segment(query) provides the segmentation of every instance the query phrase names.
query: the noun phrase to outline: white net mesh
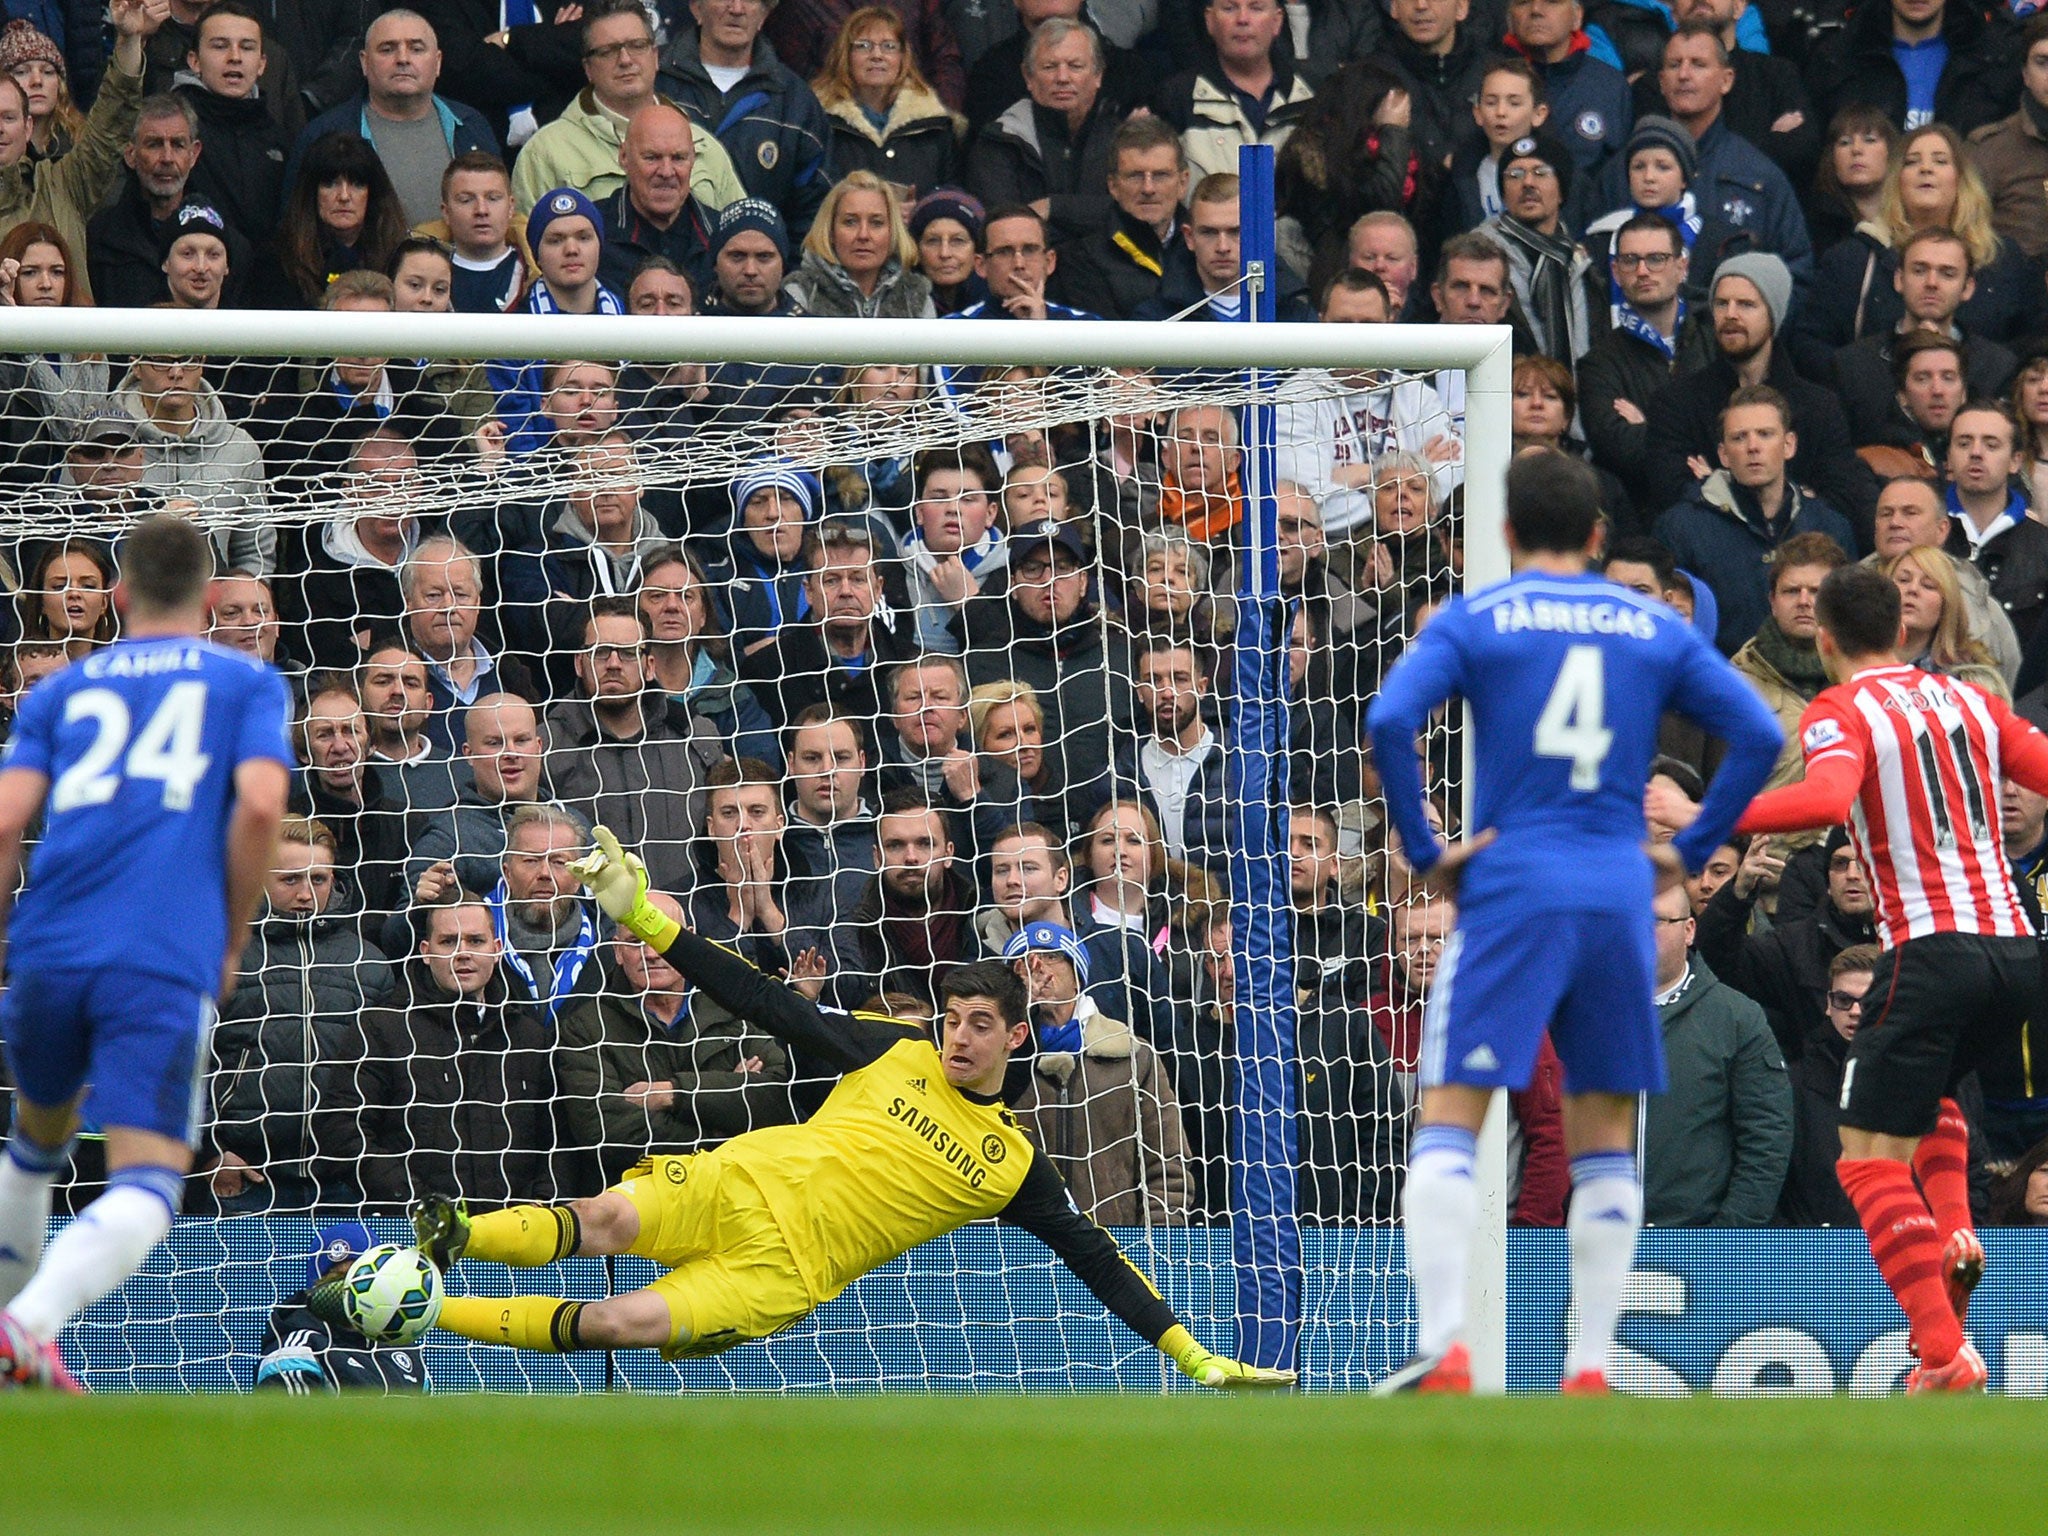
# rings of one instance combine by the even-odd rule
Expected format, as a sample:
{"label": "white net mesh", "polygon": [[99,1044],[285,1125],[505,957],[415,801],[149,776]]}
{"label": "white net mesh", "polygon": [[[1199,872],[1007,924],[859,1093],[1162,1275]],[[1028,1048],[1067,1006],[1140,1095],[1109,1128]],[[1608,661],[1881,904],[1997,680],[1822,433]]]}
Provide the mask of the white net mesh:
{"label": "white net mesh", "polygon": [[[274,1301],[304,1282],[316,1224],[364,1216],[388,1239],[407,1201],[432,1191],[491,1205],[595,1194],[648,1153],[689,1152],[814,1110],[831,1075],[606,929],[563,868],[600,820],[639,850],[690,926],[808,984],[826,1005],[928,1016],[938,979],[1040,921],[1077,934],[1088,975],[1062,958],[1035,971],[1036,1048],[1011,1079],[1024,1125],[1199,1334],[1227,1347],[1236,1306],[1227,1129],[1237,1094],[1229,859],[1240,846],[1237,538],[1261,470],[1250,404],[1276,400],[1277,520],[1290,696],[1269,750],[1287,759],[1297,990],[1295,1204],[1304,1227],[1303,1361],[1312,1385],[1358,1385],[1404,1351],[1408,1301],[1392,1236],[1423,991],[1449,912],[1406,904],[1360,725],[1381,674],[1461,573],[1464,375],[1388,369],[1251,376],[1227,367],[935,367],[889,361],[886,329],[869,364],[513,362],[169,356],[16,359],[8,541],[19,689],[116,633],[106,593],[121,532],[146,511],[183,507],[212,532],[224,570],[215,638],[274,660],[294,681],[302,759],[279,872],[214,1044],[208,1159],[172,1243],[72,1336],[93,1386],[246,1387]],[[1029,1239],[981,1223],[912,1251],[777,1339],[678,1367],[645,1354],[547,1359],[435,1336],[424,1356],[435,1386],[840,1389],[881,1384],[997,1388],[1157,1385],[1160,1363]],[[452,1289],[594,1298],[652,1280],[653,1266],[626,1258],[523,1272],[467,1264]],[[1454,738],[1429,741],[1433,785],[1454,820]],[[96,1186],[90,1141],[65,1196],[75,1208]]]}

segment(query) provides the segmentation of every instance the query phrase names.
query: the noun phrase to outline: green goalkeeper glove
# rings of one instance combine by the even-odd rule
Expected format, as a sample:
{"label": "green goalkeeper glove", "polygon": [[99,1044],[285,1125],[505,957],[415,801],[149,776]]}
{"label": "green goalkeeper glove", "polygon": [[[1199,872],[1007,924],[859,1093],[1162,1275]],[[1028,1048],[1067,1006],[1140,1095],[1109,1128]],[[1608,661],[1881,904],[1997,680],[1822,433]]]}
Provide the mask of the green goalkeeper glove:
{"label": "green goalkeeper glove", "polygon": [[1188,1378],[1205,1387],[1235,1391],[1280,1389],[1293,1386],[1298,1378],[1295,1371],[1252,1366],[1211,1352],[1199,1344],[1183,1326],[1175,1325],[1161,1339],[1158,1346]]}
{"label": "green goalkeeper glove", "polygon": [[602,910],[657,951],[665,951],[680,931],[680,925],[646,900],[649,881],[644,862],[635,854],[623,850],[613,832],[600,825],[592,828],[596,848],[584,858],[570,862],[569,869],[591,893]]}

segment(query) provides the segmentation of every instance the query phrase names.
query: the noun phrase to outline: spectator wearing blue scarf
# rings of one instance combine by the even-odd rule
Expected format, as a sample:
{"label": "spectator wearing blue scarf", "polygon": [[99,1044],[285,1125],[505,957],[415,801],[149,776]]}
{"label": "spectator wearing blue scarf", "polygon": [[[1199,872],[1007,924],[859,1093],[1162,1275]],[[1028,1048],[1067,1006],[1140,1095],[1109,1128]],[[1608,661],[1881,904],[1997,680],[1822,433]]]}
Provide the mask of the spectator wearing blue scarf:
{"label": "spectator wearing blue scarf", "polygon": [[[559,187],[545,194],[531,211],[526,228],[527,244],[541,273],[528,290],[522,307],[530,314],[627,315],[625,299],[598,280],[605,225],[601,213],[585,195],[570,187]],[[550,429],[540,415],[545,395],[542,363],[499,361],[487,365],[487,378],[498,399],[497,417],[510,429],[506,448],[515,455],[533,452],[547,441]]]}

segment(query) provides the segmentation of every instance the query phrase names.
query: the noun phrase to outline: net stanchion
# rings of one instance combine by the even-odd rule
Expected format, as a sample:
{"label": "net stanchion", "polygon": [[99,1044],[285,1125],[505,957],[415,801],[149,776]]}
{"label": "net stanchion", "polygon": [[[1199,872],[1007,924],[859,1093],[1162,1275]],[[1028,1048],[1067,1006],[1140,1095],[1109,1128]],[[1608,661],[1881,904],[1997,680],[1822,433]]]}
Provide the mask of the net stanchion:
{"label": "net stanchion", "polygon": [[[170,1245],[75,1331],[75,1356],[96,1388],[247,1389],[276,1303],[306,1283],[316,1236],[359,1221],[375,1241],[405,1241],[404,1206],[429,1191],[492,1205],[595,1195],[646,1156],[704,1150],[814,1113],[833,1084],[828,1065],[729,1011],[588,908],[565,868],[601,821],[641,853],[677,916],[838,1008],[929,1019],[946,972],[1022,944],[1035,1031],[1007,1086],[1020,1123],[1207,1345],[1301,1368],[1311,1388],[1359,1388],[1405,1352],[1410,1313],[1395,1230],[1421,1005],[1448,912],[1411,893],[1362,737],[1363,709],[1404,643],[1466,576],[1497,563],[1506,413],[1504,334],[1384,327],[522,320],[342,313],[249,317],[20,311],[8,344],[103,372],[103,405],[0,462],[14,514],[0,549],[15,590],[14,694],[110,641],[122,535],[150,511],[182,510],[212,535],[221,574],[213,638],[287,671],[302,769],[265,911],[215,1035],[205,1162]],[[891,1261],[785,1332],[708,1359],[530,1355],[433,1335],[422,1356],[436,1387],[517,1391],[1160,1388],[1161,1363],[1031,1238],[979,1222]],[[657,1278],[647,1260],[570,1259],[535,1271],[466,1264],[451,1290],[592,1300]],[[1464,768],[1454,720],[1426,739],[1434,798],[1454,828]],[[79,1207],[101,1177],[89,1139],[59,1203]],[[1251,1250],[1232,1240],[1233,1209],[1281,1218]],[[1267,583],[1246,567],[1250,525],[1274,553]]]}

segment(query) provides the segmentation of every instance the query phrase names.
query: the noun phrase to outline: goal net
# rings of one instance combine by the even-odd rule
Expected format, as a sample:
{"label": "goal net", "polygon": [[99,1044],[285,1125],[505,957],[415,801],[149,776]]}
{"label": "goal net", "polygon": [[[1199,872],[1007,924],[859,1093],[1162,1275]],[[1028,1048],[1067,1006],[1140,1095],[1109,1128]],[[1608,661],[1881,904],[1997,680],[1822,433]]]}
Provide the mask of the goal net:
{"label": "goal net", "polygon": [[[976,324],[14,310],[5,579],[13,591],[8,698],[118,634],[107,594],[133,521],[171,507],[209,530],[221,565],[213,638],[282,667],[295,691],[293,814],[242,974],[214,1033],[203,1162],[170,1243],[67,1337],[93,1388],[247,1389],[278,1303],[306,1282],[317,1233],[405,1241],[404,1206],[427,1191],[491,1205],[596,1194],[645,1157],[687,1154],[813,1113],[834,1081],[826,1064],[729,1012],[583,904],[565,867],[600,821],[641,852],[679,917],[837,1008],[927,1020],[955,966],[1009,957],[1032,995],[1034,1035],[1005,1088],[1021,1124],[1206,1344],[1300,1366],[1311,1388],[1359,1388],[1406,1354],[1413,1316],[1395,1226],[1423,998],[1450,911],[1411,898],[1361,730],[1366,704],[1410,636],[1460,583],[1503,573],[1499,494],[1508,441],[1504,332],[1383,326]],[[671,1365],[649,1352],[550,1358],[432,1335],[421,1354],[436,1389],[1161,1388],[1172,1373],[1027,1235],[984,1221],[912,1250],[770,1340]],[[524,1271],[465,1264],[450,1290],[597,1299],[656,1279],[649,1261],[622,1257]],[[1434,802],[1457,823],[1463,747],[1448,721],[1424,741]],[[89,1134],[59,1204],[80,1209],[104,1173]]]}

